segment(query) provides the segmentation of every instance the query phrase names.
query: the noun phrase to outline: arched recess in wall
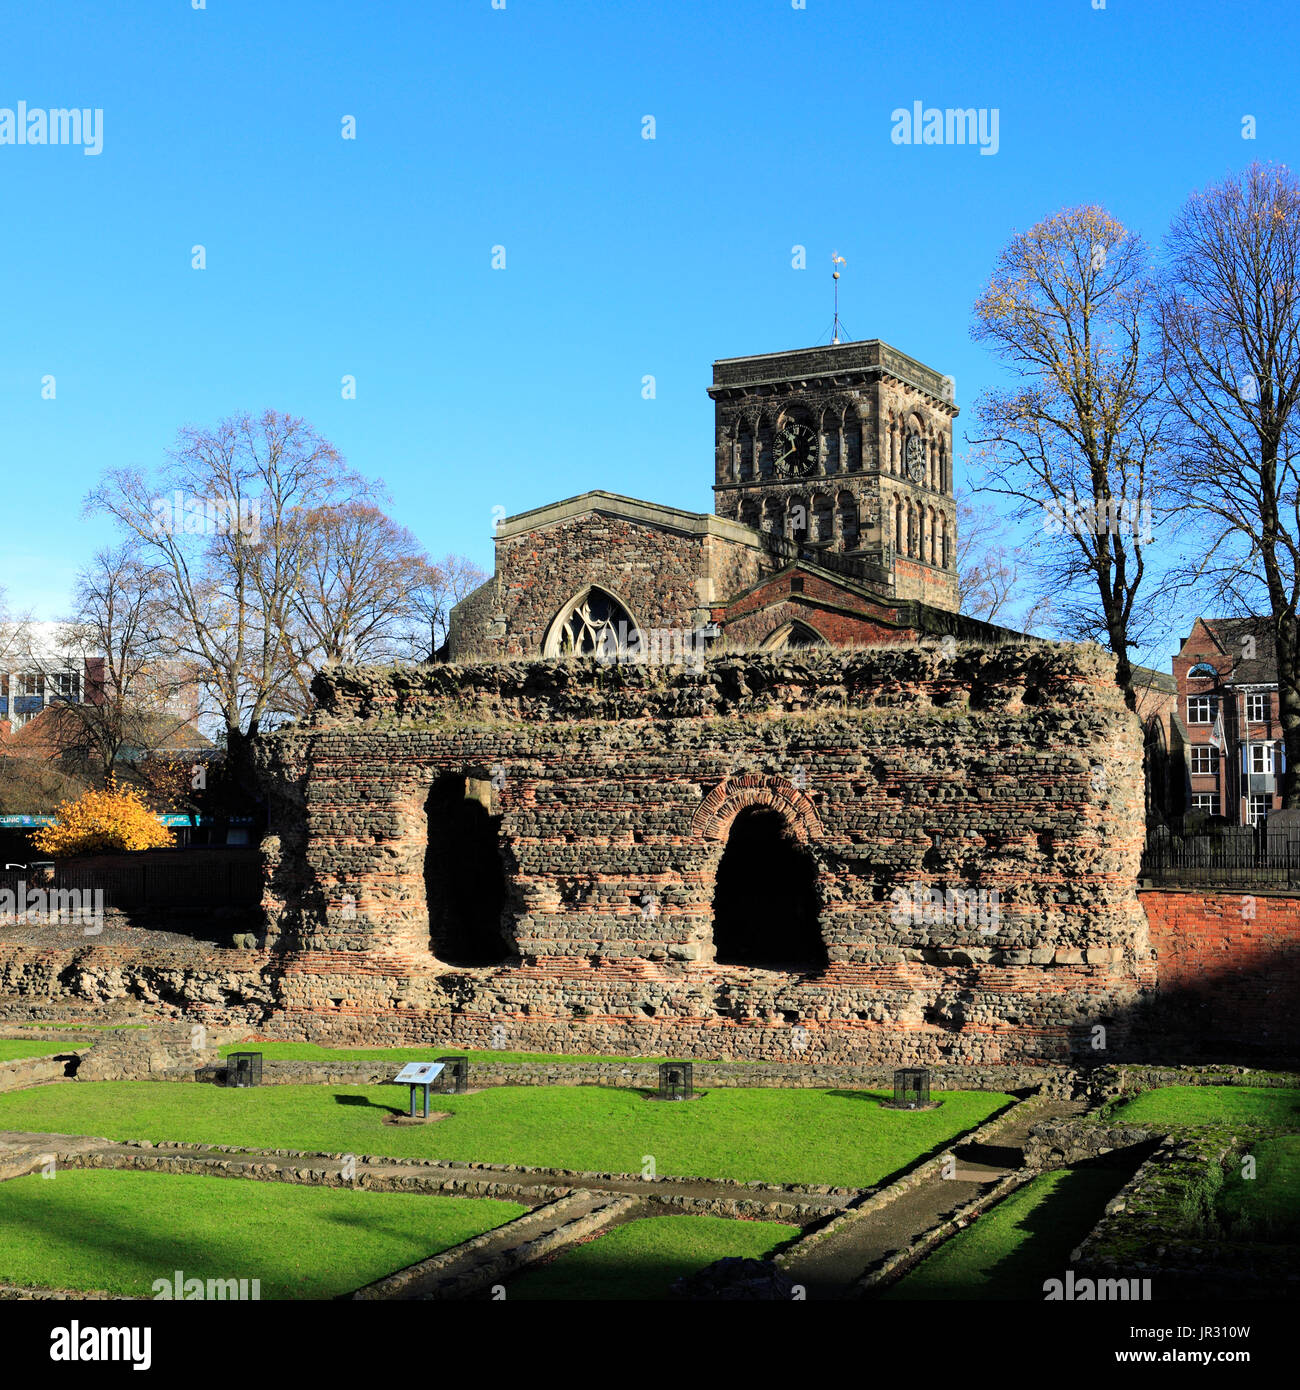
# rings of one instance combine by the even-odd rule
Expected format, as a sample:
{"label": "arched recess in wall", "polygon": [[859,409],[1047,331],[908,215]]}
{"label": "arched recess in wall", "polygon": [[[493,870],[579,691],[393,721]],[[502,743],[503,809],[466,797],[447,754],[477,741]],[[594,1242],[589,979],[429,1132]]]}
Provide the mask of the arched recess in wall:
{"label": "arched recess in wall", "polygon": [[754,475],[754,435],[747,421],[741,420],[737,426],[737,435],[735,447],[735,456],[736,460],[735,475],[738,481],[751,481]]}
{"label": "arched recess in wall", "polygon": [[819,923],[818,867],[811,846],[821,835],[820,822],[810,800],[787,779],[748,775],[723,782],[704,799],[692,822],[695,833],[718,848],[713,887],[713,937],[716,962],[800,973],[819,972],[827,967],[827,954]]}
{"label": "arched recess in wall", "polygon": [[596,585],[588,585],[572,598],[559,612],[549,626],[543,642],[543,655],[549,657],[592,655],[612,656],[629,648],[640,628],[627,604],[610,590]]}
{"label": "arched recess in wall", "polygon": [[424,878],[432,954],[444,964],[459,966],[477,966],[501,963],[513,955],[506,922],[506,882],[500,842],[500,817],[492,815],[490,781],[485,769],[474,773],[447,772],[434,779],[425,804],[427,835]]}
{"label": "arched recess in wall", "polygon": [[829,645],[826,639],[808,624],[795,620],[778,627],[759,644],[762,650],[796,649]]}
{"label": "arched recess in wall", "polygon": [[1149,829],[1166,822],[1171,814],[1176,796],[1171,770],[1173,765],[1170,758],[1164,723],[1158,714],[1151,714],[1144,724],[1143,763],[1146,816]]}

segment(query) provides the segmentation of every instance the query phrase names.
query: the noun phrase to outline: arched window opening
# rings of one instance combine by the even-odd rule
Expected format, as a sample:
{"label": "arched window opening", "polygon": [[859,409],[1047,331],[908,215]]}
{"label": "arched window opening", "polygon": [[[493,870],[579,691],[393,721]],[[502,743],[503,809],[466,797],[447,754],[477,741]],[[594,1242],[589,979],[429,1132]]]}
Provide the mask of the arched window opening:
{"label": "arched window opening", "polygon": [[832,499],[827,495],[816,496],[813,506],[813,539],[819,543],[831,543],[834,538],[834,511]]}
{"label": "arched window opening", "polygon": [[486,781],[450,773],[435,780],[426,803],[427,843],[425,862],[425,885],[430,931],[430,949],[437,959],[449,965],[470,966],[497,964],[511,956],[503,921],[506,900],[505,877],[499,846],[500,818],[490,814],[490,784]]}
{"label": "arched window opening", "polygon": [[823,417],[822,426],[824,469],[825,474],[834,474],[840,470],[840,444],[839,421],[835,413],[828,410]]}
{"label": "arched window opening", "polygon": [[737,445],[737,481],[751,481],[754,474],[754,438],[747,424],[741,424]]}
{"label": "arched window opening", "polygon": [[748,806],[736,814],[718,870],[714,900],[714,939],[717,963],[799,972],[825,970],[828,959],[819,926],[815,862],[791,834],[782,815],[768,806]]}
{"label": "arched window opening", "polygon": [[611,594],[594,585],[578,595],[553,623],[543,653],[548,656],[577,656],[596,655],[612,657],[634,645],[638,629],[637,624],[623,604]]}
{"label": "arched window opening", "polygon": [[778,535],[782,534],[784,529],[784,508],[781,500],[775,496],[769,496],[763,501],[762,524],[762,530]]}
{"label": "arched window opening", "polygon": [[773,431],[770,423],[764,417],[759,426],[757,444],[757,473],[760,478],[769,478],[773,476],[774,463]]}
{"label": "arched window opening", "polygon": [[850,472],[860,470],[862,466],[862,435],[860,422],[856,416],[851,414],[845,423],[844,434],[845,470]]}
{"label": "arched window opening", "polygon": [[857,547],[859,539],[859,517],[857,500],[851,493],[840,493],[837,499],[837,510],[842,546],[845,551],[849,551]]}

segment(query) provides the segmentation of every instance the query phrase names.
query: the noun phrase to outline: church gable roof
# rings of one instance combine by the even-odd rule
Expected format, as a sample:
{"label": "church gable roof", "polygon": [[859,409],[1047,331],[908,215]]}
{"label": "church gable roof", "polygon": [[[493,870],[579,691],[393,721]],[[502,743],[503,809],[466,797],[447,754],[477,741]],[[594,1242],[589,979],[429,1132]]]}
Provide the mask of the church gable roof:
{"label": "church gable roof", "polygon": [[495,537],[499,540],[508,540],[588,515],[606,515],[649,527],[697,537],[716,536],[741,543],[759,545],[762,539],[752,527],[708,513],[699,513],[633,498],[602,490],[592,490],[570,498],[548,504],[505,518],[497,527]]}

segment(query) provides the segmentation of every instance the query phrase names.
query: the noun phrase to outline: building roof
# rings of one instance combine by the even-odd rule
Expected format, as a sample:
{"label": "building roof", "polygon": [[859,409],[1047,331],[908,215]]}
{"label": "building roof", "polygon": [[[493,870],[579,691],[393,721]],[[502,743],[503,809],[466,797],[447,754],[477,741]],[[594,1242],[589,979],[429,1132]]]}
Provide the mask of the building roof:
{"label": "building roof", "polygon": [[599,513],[662,529],[698,536],[715,535],[744,544],[760,544],[759,535],[748,525],[709,513],[701,513],[645,501],[597,489],[501,519],[495,532],[495,539],[507,539],[580,516]]}
{"label": "building roof", "polygon": [[[1202,623],[1223,651],[1233,659],[1232,669],[1222,683],[1235,686],[1277,684],[1278,674],[1274,629],[1271,620],[1260,616],[1251,616],[1242,618],[1218,619],[1202,619]],[[1247,656],[1247,638],[1254,638],[1253,657]]]}
{"label": "building roof", "polygon": [[[85,725],[78,713],[65,702],[54,702],[34,716],[15,732],[7,733],[0,726],[0,751],[14,758],[53,759],[85,747],[89,741]],[[127,742],[130,749],[134,751],[146,749],[152,752],[196,752],[210,750],[214,745],[192,725],[153,715],[140,717]]]}

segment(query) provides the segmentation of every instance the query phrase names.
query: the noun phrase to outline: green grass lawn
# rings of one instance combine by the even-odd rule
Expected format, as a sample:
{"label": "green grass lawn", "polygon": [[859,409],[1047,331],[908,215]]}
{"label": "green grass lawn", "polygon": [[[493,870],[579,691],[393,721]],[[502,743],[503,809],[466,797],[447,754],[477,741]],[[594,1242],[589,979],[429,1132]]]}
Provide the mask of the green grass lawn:
{"label": "green grass lawn", "polygon": [[1224,1165],[1225,1180],[1217,1195],[1217,1213],[1228,1238],[1294,1243],[1300,1240],[1300,1136],[1285,1136],[1246,1144],[1245,1152],[1253,1156],[1256,1164],[1254,1179],[1245,1179],[1240,1158],[1229,1158]]}
{"label": "green grass lawn", "polygon": [[195,1083],[85,1082],[0,1094],[0,1128],[134,1138],[561,1167],[582,1170],[641,1174],[646,1156],[652,1156],[658,1174],[857,1186],[870,1186],[982,1121],[1010,1101],[1006,1095],[986,1092],[935,1093],[945,1102],[935,1110],[911,1112],[881,1109],[883,1093],[770,1088],[715,1089],[697,1101],[677,1104],[647,1101],[637,1090],[599,1087],[492,1087],[468,1096],[436,1096],[436,1107],[451,1113],[447,1119],[421,1128],[383,1125],[384,1116],[406,1110],[406,1089],[389,1086],[267,1086],[242,1091]]}
{"label": "green grass lawn", "polygon": [[186,1278],[260,1278],[262,1299],[321,1299],[345,1293],[510,1220],[525,1209],[517,1204],[492,1200],[301,1187],[280,1183],[104,1170],[64,1170],[51,1179],[31,1176],[0,1183],[0,1281],[28,1286],[154,1296],[153,1282],[181,1270]]}
{"label": "green grass lawn", "polygon": [[1056,1170],[1034,1179],[958,1233],[880,1297],[895,1300],[1042,1300],[1044,1280],[1064,1277],[1071,1253],[1102,1217],[1105,1205],[1130,1176],[1125,1171],[1081,1168]]}
{"label": "green grass lawn", "polygon": [[451,1045],[428,1045],[412,1047],[335,1048],[313,1043],[268,1041],[224,1044],[219,1050],[223,1057],[237,1051],[258,1051],[268,1060],[395,1061],[427,1060],[443,1056],[466,1056],[471,1062],[496,1063],[573,1063],[594,1062],[655,1064],[682,1058],[658,1057],[630,1057],[589,1054],[569,1054],[459,1049]]}
{"label": "green grass lawn", "polygon": [[30,1041],[19,1039],[0,1039],[0,1061],[59,1054],[66,1051],[69,1044],[61,1044],[56,1042]]}
{"label": "green grass lawn", "polygon": [[758,1259],[798,1234],[798,1228],[780,1223],[737,1220],[700,1215],[676,1215],[641,1219],[622,1225],[590,1242],[564,1252],[550,1264],[527,1272],[506,1286],[506,1300],[652,1300],[668,1298],[671,1282],[728,1255]]}
{"label": "green grass lawn", "polygon": [[1174,1085],[1146,1091],[1118,1105],[1107,1118],[1123,1123],[1164,1123],[1177,1125],[1240,1124],[1300,1128],[1300,1088],[1255,1088],[1239,1086],[1186,1086]]}

